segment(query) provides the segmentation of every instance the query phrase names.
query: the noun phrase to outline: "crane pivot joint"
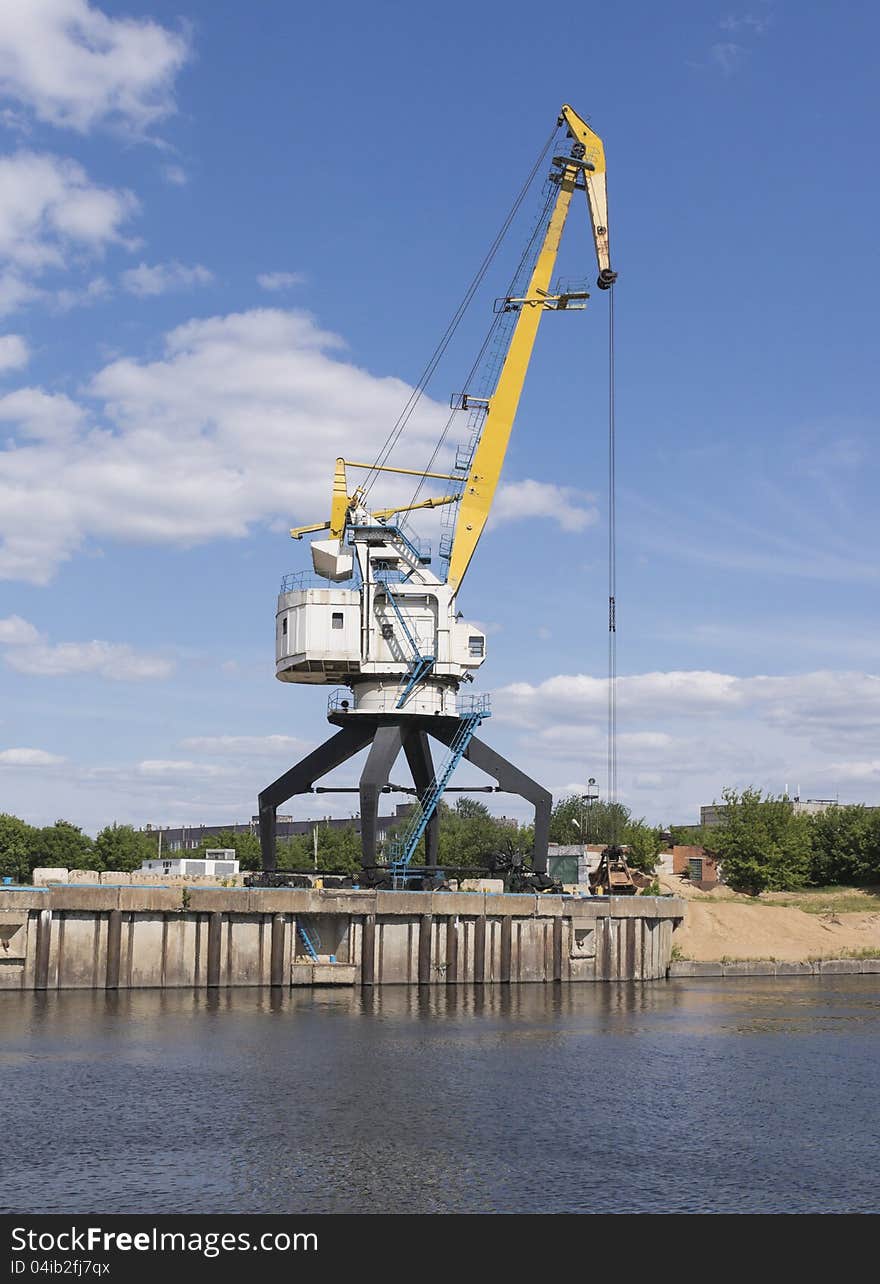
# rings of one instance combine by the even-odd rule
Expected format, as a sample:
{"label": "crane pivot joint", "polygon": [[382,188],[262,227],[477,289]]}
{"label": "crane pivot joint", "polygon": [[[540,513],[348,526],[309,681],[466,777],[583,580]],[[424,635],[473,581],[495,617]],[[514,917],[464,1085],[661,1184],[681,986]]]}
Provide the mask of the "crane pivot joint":
{"label": "crane pivot joint", "polygon": [[597,286],[599,289],[606,290],[610,289],[617,279],[618,274],[609,268],[603,268],[599,273],[597,280]]}

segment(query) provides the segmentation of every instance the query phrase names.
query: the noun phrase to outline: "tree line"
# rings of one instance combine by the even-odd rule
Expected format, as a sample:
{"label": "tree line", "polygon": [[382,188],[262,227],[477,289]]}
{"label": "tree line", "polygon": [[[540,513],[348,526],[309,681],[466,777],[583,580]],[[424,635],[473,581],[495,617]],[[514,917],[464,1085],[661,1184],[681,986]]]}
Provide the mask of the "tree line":
{"label": "tree line", "polygon": [[788,796],[765,794],[757,787],[740,790],[724,789],[719,826],[708,829],[674,829],[673,840],[681,842],[695,841],[713,853],[720,861],[725,882],[734,889],[756,894],[762,891],[785,891],[811,886],[880,884],[880,810],[859,805],[834,805],[815,815],[798,814]]}
{"label": "tree line", "polygon": [[[720,859],[725,881],[733,888],[755,893],[765,890],[791,890],[807,886],[880,884],[880,810],[859,806],[834,806],[815,816],[797,815],[790,799],[751,788],[724,790],[720,825],[710,828],[672,827],[672,842],[700,845]],[[94,839],[66,819],[45,827],[32,826],[12,815],[0,814],[0,875],[26,884],[36,867],[130,871],[158,855],[158,831],[147,832],[114,823],[103,828]],[[652,873],[669,834],[636,817],[621,803],[596,802],[589,806],[576,796],[559,799],[552,810],[550,841],[567,845],[620,843],[628,846],[631,865]],[[439,859],[441,866],[485,868],[495,853],[521,854],[527,864],[534,838],[533,827],[494,816],[483,802],[463,796],[452,806],[440,804]],[[315,863],[322,870],[352,875],[360,866],[360,839],[354,819],[350,825],[317,824],[314,831],[277,842],[278,867],[283,870],[308,869]],[[198,848],[172,855],[201,858],[209,848],[233,848],[243,870],[261,868],[260,841],[255,833],[227,831],[207,837]],[[386,837],[386,843],[403,832],[408,819],[402,816]],[[424,863],[424,838],[414,856],[415,864]]]}

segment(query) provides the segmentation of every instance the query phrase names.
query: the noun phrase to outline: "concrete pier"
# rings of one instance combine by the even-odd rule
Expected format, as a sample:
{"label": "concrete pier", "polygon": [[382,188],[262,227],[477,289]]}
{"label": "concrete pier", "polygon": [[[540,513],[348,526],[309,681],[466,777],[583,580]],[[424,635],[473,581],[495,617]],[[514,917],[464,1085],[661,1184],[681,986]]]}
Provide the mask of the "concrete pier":
{"label": "concrete pier", "polygon": [[686,912],[683,900],[666,897],[581,898],[549,895],[501,895],[482,892],[435,892],[70,885],[0,890],[0,989],[44,990],[316,985],[457,984],[647,980],[665,977],[671,960],[673,931]]}

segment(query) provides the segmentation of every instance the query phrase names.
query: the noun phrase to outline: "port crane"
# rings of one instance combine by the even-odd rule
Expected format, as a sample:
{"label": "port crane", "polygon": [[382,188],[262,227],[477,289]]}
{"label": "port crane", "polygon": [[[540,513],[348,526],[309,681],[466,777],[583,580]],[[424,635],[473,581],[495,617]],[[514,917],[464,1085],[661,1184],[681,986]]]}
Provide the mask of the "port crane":
{"label": "port crane", "polygon": [[[597,288],[609,291],[617,278],[610,264],[605,154],[602,140],[567,103],[534,171],[551,155],[545,202],[513,289],[495,303],[497,359],[490,388],[455,395],[450,409],[467,413],[469,440],[457,451],[452,468],[406,469],[386,462],[407,417],[403,416],[373,463],[336,459],[327,520],[290,530],[294,540],[311,535],[312,570],[283,578],[276,613],[276,678],[287,683],[333,685],[327,716],[336,733],[262,791],[258,801],[264,874],[276,869],[276,809],[294,795],[313,791],[316,781],[369,746],[359,785],[364,881],[393,877],[393,885],[403,884],[415,850],[424,835],[427,868],[437,868],[439,803],[457,765],[464,758],[493,779],[499,790],[520,795],[535,807],[534,872],[545,873],[552,795],[475,734],[490,713],[488,699],[462,693],[486,660],[486,633],[462,617],[456,600],[491,512],[540,322],[546,312],[583,310],[590,293],[581,286],[552,285],[561,238],[575,194],[583,190],[598,264]],[[402,751],[409,767],[418,799],[382,870],[378,863],[377,802]],[[419,485],[410,503],[372,508],[370,492],[379,475],[416,476]],[[408,525],[408,513],[436,508],[444,515],[438,568]],[[443,482],[439,496],[420,498],[425,482]],[[435,767],[430,740],[438,741],[444,757]]]}

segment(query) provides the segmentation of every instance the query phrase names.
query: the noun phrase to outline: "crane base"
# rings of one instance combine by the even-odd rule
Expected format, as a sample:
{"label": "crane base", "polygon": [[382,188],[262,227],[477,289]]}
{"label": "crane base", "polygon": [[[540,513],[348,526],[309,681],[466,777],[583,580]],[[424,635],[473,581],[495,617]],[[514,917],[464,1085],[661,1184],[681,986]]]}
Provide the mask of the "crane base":
{"label": "crane base", "polygon": [[[261,848],[264,872],[272,873],[277,869],[276,844],[276,817],[278,807],[297,795],[311,792],[316,782],[368,746],[369,751],[360,779],[360,796],[362,867],[374,870],[377,864],[377,823],[379,799],[401,750],[405,755],[418,797],[424,797],[436,776],[429,742],[432,737],[448,750],[461,724],[457,717],[386,713],[374,714],[333,712],[329,720],[339,728],[335,734],[263,790],[258,799]],[[474,735],[463,754],[464,758],[496,781],[499,790],[523,797],[535,806],[535,834],[532,861],[534,871],[546,872],[552,794]],[[437,867],[439,812],[435,811],[425,829],[426,866]]]}

